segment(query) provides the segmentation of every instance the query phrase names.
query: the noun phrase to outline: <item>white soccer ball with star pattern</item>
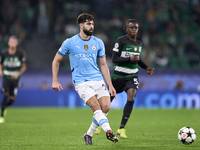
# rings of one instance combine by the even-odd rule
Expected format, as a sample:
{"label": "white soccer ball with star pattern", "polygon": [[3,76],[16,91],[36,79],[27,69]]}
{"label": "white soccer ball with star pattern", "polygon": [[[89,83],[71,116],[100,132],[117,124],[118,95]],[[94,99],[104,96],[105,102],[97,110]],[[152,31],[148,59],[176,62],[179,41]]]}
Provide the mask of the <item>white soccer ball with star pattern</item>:
{"label": "white soccer ball with star pattern", "polygon": [[190,127],[184,127],[180,129],[178,133],[178,139],[184,144],[192,144],[196,139],[196,134],[194,129]]}

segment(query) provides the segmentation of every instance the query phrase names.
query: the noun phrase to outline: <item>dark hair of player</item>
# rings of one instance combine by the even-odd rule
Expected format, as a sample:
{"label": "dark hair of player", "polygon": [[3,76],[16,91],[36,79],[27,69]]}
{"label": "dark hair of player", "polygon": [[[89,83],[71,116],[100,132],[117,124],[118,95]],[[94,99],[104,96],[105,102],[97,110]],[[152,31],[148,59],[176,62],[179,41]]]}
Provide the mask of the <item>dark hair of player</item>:
{"label": "dark hair of player", "polygon": [[79,15],[77,19],[78,24],[86,22],[87,20],[90,21],[94,21],[94,17],[92,15],[85,13],[83,13]]}
{"label": "dark hair of player", "polygon": [[127,27],[129,23],[134,22],[132,23],[137,23],[139,22],[135,19],[128,19],[125,21],[124,30],[126,30],[126,26]]}

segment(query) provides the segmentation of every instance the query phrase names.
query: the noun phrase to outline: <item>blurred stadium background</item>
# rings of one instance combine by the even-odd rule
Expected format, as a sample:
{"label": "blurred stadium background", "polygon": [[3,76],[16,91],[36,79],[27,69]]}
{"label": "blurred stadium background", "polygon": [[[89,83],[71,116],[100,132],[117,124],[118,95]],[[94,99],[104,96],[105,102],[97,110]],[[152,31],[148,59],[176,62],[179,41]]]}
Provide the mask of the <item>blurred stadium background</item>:
{"label": "blurred stadium background", "polygon": [[[136,102],[135,107],[150,108],[200,108],[200,26],[200,0],[103,0],[0,0],[0,52],[7,47],[7,41],[9,36],[14,34],[18,36],[20,42],[19,49],[25,50],[28,60],[28,69],[21,78],[20,87],[16,102],[13,106],[53,106],[74,108],[75,107],[84,107],[82,102],[74,90],[72,83],[68,57],[65,57],[61,64],[59,75],[59,80],[62,84],[65,91],[61,92],[56,92],[51,89],[51,64],[55,54],[64,40],[79,32],[79,30],[76,19],[79,14],[84,12],[91,13],[95,18],[95,35],[103,40],[106,46],[107,60],[111,72],[113,67],[111,59],[112,49],[117,37],[124,34],[123,27],[125,20],[129,18],[134,18],[139,21],[140,25],[139,36],[144,40],[144,47],[142,55],[142,59],[150,66],[155,68],[155,73],[151,76],[147,75],[145,71],[140,69],[139,75],[140,87]],[[122,92],[112,104],[112,108],[122,108],[126,100],[126,95]]]}

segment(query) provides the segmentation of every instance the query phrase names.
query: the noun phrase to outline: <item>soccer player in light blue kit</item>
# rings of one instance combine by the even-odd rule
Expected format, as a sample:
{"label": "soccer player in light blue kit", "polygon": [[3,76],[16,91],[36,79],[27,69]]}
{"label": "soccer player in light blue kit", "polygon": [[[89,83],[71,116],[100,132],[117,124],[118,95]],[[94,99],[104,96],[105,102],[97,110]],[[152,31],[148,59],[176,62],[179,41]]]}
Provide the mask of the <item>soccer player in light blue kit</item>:
{"label": "soccer player in light blue kit", "polygon": [[[90,107],[94,113],[91,125],[86,133],[82,137],[86,144],[87,145],[92,145],[92,137],[97,127],[101,126],[106,133],[107,138],[115,143],[117,143],[119,139],[115,135],[112,131],[108,120],[106,116],[110,108],[110,95],[116,97],[116,92],[113,86],[110,77],[110,73],[106,61],[104,44],[101,39],[97,38],[98,37],[93,36],[94,24],[94,18],[92,15],[85,13],[78,15],[77,21],[80,28],[80,33],[70,38],[65,40],[60,48],[56,54],[52,63],[52,77],[53,75],[52,87],[55,91],[59,91],[63,90],[63,89],[57,78],[59,67],[60,62],[66,54],[69,54],[70,64],[72,75],[73,82],[76,90],[80,97],[86,104],[90,106]],[[109,88],[109,92],[104,81],[104,80],[104,78]],[[97,63],[97,59],[99,62],[99,68]]]}

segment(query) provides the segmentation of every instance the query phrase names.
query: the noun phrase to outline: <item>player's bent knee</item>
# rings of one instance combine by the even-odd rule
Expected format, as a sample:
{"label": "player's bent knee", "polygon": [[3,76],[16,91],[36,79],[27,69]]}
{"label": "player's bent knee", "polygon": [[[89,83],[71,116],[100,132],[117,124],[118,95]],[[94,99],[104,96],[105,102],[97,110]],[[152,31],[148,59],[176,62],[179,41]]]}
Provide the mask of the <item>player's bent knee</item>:
{"label": "player's bent knee", "polygon": [[127,100],[133,102],[135,101],[135,98],[131,97],[132,98],[128,98]]}
{"label": "player's bent knee", "polygon": [[106,114],[106,112],[107,114],[110,109],[110,105],[102,107],[102,112]]}

